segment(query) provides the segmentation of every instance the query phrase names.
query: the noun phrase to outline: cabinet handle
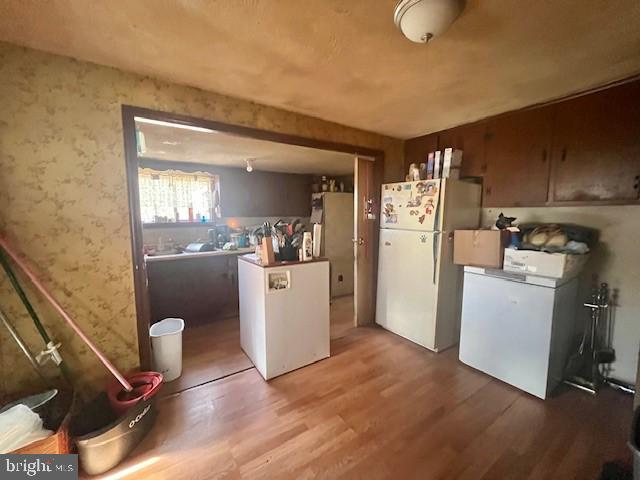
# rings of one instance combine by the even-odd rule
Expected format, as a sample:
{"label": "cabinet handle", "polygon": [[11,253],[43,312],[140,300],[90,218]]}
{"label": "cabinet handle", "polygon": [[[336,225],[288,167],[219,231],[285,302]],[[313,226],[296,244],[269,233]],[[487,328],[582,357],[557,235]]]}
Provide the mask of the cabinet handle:
{"label": "cabinet handle", "polygon": [[638,190],[639,188],[640,190],[640,175],[636,175],[634,178],[635,183],[634,184],[634,189]]}
{"label": "cabinet handle", "polygon": [[545,149],[543,149],[542,154],[542,163],[546,163],[547,157],[547,150]]}
{"label": "cabinet handle", "polygon": [[565,162],[567,154],[567,149],[566,147],[562,149],[561,156],[561,162]]}

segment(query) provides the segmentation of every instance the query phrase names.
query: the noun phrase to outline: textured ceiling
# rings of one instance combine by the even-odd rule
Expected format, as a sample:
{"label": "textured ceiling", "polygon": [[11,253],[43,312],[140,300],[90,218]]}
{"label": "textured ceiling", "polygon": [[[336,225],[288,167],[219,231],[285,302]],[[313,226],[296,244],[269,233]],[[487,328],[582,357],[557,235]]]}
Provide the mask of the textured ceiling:
{"label": "textured ceiling", "polygon": [[304,174],[335,175],[352,175],[354,168],[354,155],[261,140],[219,132],[203,132],[137,122],[137,127],[143,132],[145,141],[145,151],[142,157],[181,162],[200,163],[223,166],[246,168],[246,160],[252,160],[255,170]]}
{"label": "textured ceiling", "polygon": [[202,88],[404,139],[571,94],[640,73],[640,0],[467,0],[464,12],[446,33],[427,45],[409,43],[396,29],[393,23],[394,0],[181,0],[111,0],[102,2],[82,0],[3,0],[0,4],[0,39],[15,43]]}

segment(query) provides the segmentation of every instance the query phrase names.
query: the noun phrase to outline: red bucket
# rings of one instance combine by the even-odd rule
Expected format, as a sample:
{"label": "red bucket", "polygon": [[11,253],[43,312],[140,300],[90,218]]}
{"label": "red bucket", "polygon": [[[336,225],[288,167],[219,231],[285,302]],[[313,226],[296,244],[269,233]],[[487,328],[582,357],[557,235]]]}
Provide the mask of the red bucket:
{"label": "red bucket", "polygon": [[137,372],[126,376],[126,378],[133,388],[132,392],[127,392],[118,381],[111,382],[107,387],[107,396],[112,409],[119,416],[123,415],[129,408],[135,405],[142,400],[147,400],[155,395],[159,390],[162,384],[163,378],[163,374],[156,372]]}

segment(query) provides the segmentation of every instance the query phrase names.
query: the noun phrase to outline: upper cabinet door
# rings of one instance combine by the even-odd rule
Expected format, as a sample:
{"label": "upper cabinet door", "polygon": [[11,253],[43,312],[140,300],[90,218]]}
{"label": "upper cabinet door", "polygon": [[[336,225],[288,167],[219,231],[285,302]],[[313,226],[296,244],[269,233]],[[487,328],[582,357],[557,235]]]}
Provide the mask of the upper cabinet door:
{"label": "upper cabinet door", "polygon": [[552,110],[550,106],[537,109],[514,113],[489,120],[487,124],[485,158],[487,169],[484,178],[483,207],[507,207],[543,205],[547,202],[550,167],[549,156],[551,140]]}
{"label": "upper cabinet door", "polygon": [[640,82],[634,82],[557,104],[554,128],[553,151],[554,179],[552,187],[552,202],[617,201],[632,201],[638,199],[638,176],[640,172]]}
{"label": "upper cabinet door", "polygon": [[411,163],[415,163],[418,167],[420,163],[426,163],[427,159],[428,153],[436,151],[438,147],[438,134],[434,133],[411,139],[405,142],[405,169],[402,177],[397,179],[399,181],[404,181],[405,179],[404,175],[408,172],[408,168]]}
{"label": "upper cabinet door", "polygon": [[481,122],[461,126],[440,132],[438,140],[438,149],[453,148],[463,150],[463,156],[461,172],[461,177],[479,177],[484,175],[487,169],[485,158],[485,144],[486,122]]}

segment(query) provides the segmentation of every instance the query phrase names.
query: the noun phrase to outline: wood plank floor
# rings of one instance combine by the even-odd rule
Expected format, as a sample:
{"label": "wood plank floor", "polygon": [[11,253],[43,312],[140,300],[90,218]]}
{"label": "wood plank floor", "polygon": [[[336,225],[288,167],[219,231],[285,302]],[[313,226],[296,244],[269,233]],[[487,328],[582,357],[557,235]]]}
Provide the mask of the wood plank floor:
{"label": "wood plank floor", "polygon": [[437,355],[379,328],[358,328],[332,340],[330,358],[267,382],[253,369],[159,400],[160,419],[154,429],[126,462],[103,477],[113,480],[124,478],[166,479],[301,479],[314,478],[339,479],[596,479],[603,462],[613,460],[631,461],[626,445],[633,398],[607,389],[595,397],[569,389],[544,402],[459,363],[455,349]]}
{"label": "wood plank floor", "polygon": [[[191,388],[223,377],[253,367],[252,363],[242,350],[240,346],[239,317],[234,317],[215,320],[210,323],[185,329],[183,333],[183,370],[180,378],[165,384],[161,395],[165,396]],[[331,338],[338,338],[347,334],[354,327],[353,312],[353,296],[344,296],[331,300]]]}
{"label": "wood plank floor", "polygon": [[181,377],[164,385],[162,395],[166,395],[177,392],[253,367],[252,363],[242,350],[240,346],[239,321],[238,317],[219,319],[207,324],[185,329],[183,333],[183,369]]}

